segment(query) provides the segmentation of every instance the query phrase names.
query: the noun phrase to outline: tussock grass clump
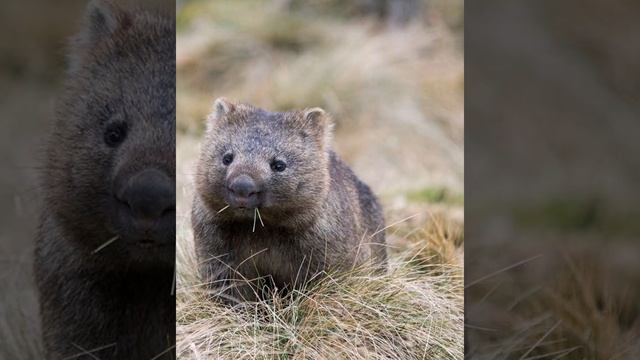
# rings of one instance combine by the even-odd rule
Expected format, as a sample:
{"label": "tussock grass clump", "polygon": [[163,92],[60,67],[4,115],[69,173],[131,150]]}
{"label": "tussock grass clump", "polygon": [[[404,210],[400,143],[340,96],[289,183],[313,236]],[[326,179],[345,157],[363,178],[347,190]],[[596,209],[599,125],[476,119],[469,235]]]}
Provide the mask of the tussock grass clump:
{"label": "tussock grass clump", "polygon": [[425,226],[418,228],[418,232],[409,232],[405,237],[408,243],[403,256],[410,256],[406,259],[414,266],[430,275],[437,274],[453,274],[454,277],[462,276],[462,265],[464,261],[463,245],[464,239],[463,226],[462,222],[457,221],[440,213],[430,214]]}
{"label": "tussock grass clump", "polygon": [[425,263],[417,252],[408,251],[392,259],[389,271],[385,274],[376,274],[373,266],[364,266],[342,274],[331,274],[299,291],[292,291],[286,295],[271,293],[266,300],[227,307],[210,299],[205,285],[200,283],[195,273],[196,264],[190,244],[183,240],[178,246],[177,333],[177,350],[179,358],[190,359],[218,358],[223,359],[251,358],[256,359],[290,358],[295,359],[418,359],[432,358],[445,359],[461,359],[463,354],[463,284],[461,268],[457,265]]}

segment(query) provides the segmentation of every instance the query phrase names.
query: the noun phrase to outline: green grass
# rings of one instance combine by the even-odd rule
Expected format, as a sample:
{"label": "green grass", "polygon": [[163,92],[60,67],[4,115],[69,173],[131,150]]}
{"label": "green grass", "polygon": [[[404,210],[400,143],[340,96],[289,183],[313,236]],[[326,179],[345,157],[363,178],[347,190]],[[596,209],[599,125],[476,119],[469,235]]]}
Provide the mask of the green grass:
{"label": "green grass", "polygon": [[409,192],[407,195],[408,200],[415,202],[435,203],[436,204],[440,203],[458,205],[464,205],[464,198],[463,194],[456,193],[451,190],[444,187],[426,187],[420,190]]}

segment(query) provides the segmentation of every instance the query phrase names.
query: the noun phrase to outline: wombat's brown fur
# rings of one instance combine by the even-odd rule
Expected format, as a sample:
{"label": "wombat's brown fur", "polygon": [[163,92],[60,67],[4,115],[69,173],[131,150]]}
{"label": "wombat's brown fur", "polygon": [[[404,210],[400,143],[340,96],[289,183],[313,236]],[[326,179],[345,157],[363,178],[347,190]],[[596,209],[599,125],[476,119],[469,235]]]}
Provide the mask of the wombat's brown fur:
{"label": "wombat's brown fur", "polygon": [[[116,6],[115,1],[95,0],[89,5],[84,30],[74,39],[65,87],[58,106],[56,120],[47,150],[43,176],[44,206],[36,241],[35,272],[39,292],[46,359],[149,359],[164,352],[158,359],[173,359],[176,352],[169,350],[175,343],[175,297],[172,292],[175,252],[175,18],[139,11],[126,11]],[[111,238],[116,240],[102,248]]]}
{"label": "wombat's brown fur", "polygon": [[244,104],[234,104],[219,98],[208,121],[208,128],[196,173],[196,194],[192,210],[192,222],[201,274],[207,282],[219,290],[218,294],[226,302],[252,300],[262,297],[244,281],[262,277],[267,288],[289,289],[302,284],[324,271],[343,270],[370,260],[382,268],[386,267],[386,255],[383,213],[377,200],[370,190],[331,149],[331,123],[327,114],[318,108],[280,113],[270,112]]}

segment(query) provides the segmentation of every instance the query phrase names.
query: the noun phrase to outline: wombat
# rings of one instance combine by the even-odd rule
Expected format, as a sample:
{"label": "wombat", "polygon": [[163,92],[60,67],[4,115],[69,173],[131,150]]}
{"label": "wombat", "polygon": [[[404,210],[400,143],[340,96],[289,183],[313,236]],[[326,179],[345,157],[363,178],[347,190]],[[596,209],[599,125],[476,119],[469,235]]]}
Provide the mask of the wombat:
{"label": "wombat", "polygon": [[114,1],[96,0],[88,5],[84,28],[72,42],[70,63],[43,165],[42,181],[44,204],[36,240],[35,273],[39,294],[45,353],[46,359],[157,359],[175,359],[175,296],[173,292],[175,252],[175,21],[173,17],[119,8]]}
{"label": "wombat", "polygon": [[[386,250],[382,209],[369,187],[359,180],[331,148],[332,123],[327,113],[317,107],[303,111],[270,112],[245,104],[236,104],[218,98],[208,119],[208,127],[196,172],[196,193],[192,208],[192,224],[201,276],[217,291],[215,297],[225,303],[260,300],[265,294],[261,289],[291,290],[327,272],[346,269],[370,261],[383,270],[386,266]],[[252,279],[260,279],[257,284],[250,284]]]}

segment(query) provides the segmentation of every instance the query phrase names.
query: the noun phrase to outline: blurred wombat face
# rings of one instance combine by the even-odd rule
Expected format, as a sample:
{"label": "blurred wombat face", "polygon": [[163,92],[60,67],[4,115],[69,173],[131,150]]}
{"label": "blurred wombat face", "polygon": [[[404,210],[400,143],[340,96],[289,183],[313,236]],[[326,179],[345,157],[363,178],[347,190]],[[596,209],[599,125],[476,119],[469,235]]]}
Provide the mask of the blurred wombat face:
{"label": "blurred wombat face", "polygon": [[52,182],[51,201],[58,216],[67,228],[90,250],[96,249],[110,239],[117,239],[102,251],[114,253],[113,259],[138,262],[174,261],[175,221],[175,35],[171,26],[156,19],[129,15],[116,8],[105,12],[97,12],[91,20],[90,29],[76,40],[65,94],[59,107],[58,120],[53,141],[58,142],[49,155],[48,180]]}
{"label": "blurred wombat face", "polygon": [[273,113],[242,104],[232,104],[220,98],[214,106],[214,113],[210,116],[201,165],[198,171],[198,191],[212,211],[219,212],[220,219],[230,221],[254,218],[256,207],[265,221],[301,212],[325,200],[328,178],[328,161],[329,121],[321,109],[313,109],[306,112],[296,111],[281,113]]}

